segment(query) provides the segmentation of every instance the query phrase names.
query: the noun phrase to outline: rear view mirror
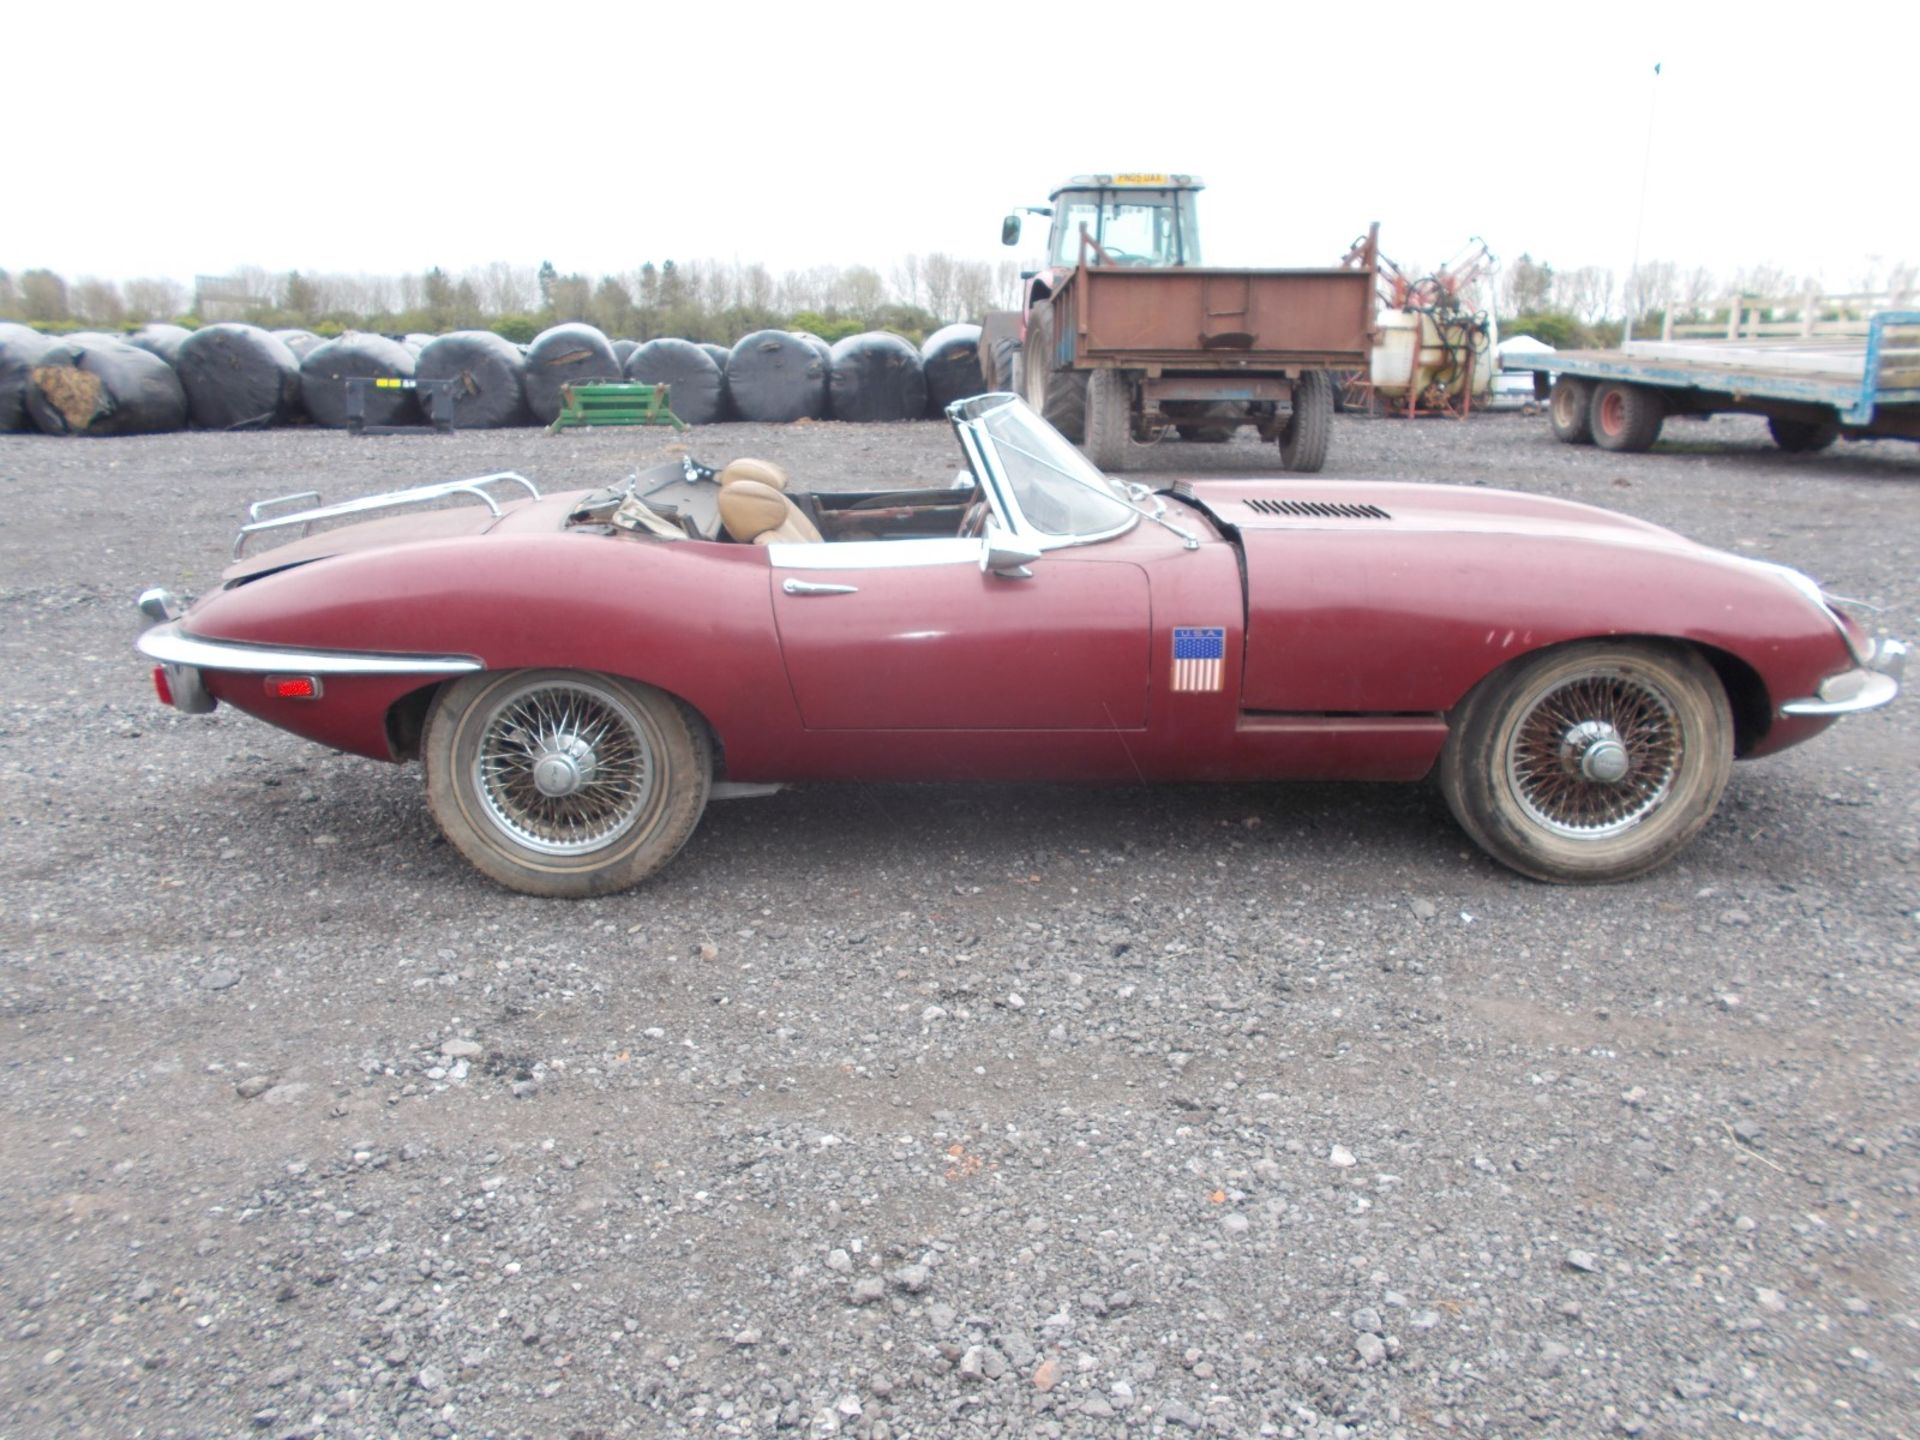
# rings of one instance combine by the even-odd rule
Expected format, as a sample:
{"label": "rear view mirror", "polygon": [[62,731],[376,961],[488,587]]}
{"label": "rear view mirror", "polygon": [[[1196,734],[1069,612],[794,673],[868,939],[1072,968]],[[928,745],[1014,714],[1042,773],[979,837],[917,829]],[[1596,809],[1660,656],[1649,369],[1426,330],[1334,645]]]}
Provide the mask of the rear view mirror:
{"label": "rear view mirror", "polygon": [[1031,578],[1033,572],[1027,567],[1044,553],[1039,547],[1014,535],[1000,526],[997,521],[990,521],[982,538],[980,564],[982,572],[1006,578]]}
{"label": "rear view mirror", "polygon": [[1001,241],[1004,246],[1012,246],[1018,243],[1021,235],[1022,225],[1021,217],[1017,214],[1008,214],[1003,221]]}

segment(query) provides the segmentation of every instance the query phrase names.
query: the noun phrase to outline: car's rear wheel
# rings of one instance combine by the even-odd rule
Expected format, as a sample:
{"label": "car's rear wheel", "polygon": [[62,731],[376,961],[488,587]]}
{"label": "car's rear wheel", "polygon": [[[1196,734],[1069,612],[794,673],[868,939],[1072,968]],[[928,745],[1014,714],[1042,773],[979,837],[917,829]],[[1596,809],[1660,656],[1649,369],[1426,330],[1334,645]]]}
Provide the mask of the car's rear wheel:
{"label": "car's rear wheel", "polygon": [[509,889],[544,897],[581,897],[622,891],[671,861],[695,828],[706,803],[712,766],[709,736],[698,718],[664,692],[616,677],[570,670],[484,672],[464,677],[442,691],[429,711],[421,748],[429,807],[448,840],[478,869]]}
{"label": "car's rear wheel", "polygon": [[1710,820],[1728,781],[1734,749],[1730,704],[1715,672],[1697,652],[1676,646],[1608,640],[1576,643],[1516,662],[1484,680],[1453,713],[1440,768],[1441,790],[1461,827],[1495,859],[1533,878],[1562,883],[1602,883],[1630,878],[1662,864],[1688,843]]}
{"label": "car's rear wheel", "polygon": [[1554,380],[1549,396],[1548,410],[1551,428],[1556,438],[1566,444],[1588,444],[1593,440],[1590,415],[1591,388],[1587,382],[1572,376],[1562,375]]}

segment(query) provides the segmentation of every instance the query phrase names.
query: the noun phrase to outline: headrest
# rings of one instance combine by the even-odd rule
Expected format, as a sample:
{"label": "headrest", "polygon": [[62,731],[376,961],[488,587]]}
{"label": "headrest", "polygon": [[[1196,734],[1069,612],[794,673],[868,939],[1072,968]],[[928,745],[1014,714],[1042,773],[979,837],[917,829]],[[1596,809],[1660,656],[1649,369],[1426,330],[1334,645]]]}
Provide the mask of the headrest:
{"label": "headrest", "polygon": [[793,510],[792,504],[773,486],[751,478],[739,478],[724,485],[718,498],[718,507],[726,533],[736,541],[749,543],[765,532],[776,529],[785,523]]}
{"label": "headrest", "polygon": [[752,458],[740,458],[732,461],[719,472],[718,481],[721,487],[726,487],[738,482],[756,482],[770,487],[777,491],[783,491],[788,488],[788,477],[782,468],[770,462]]}

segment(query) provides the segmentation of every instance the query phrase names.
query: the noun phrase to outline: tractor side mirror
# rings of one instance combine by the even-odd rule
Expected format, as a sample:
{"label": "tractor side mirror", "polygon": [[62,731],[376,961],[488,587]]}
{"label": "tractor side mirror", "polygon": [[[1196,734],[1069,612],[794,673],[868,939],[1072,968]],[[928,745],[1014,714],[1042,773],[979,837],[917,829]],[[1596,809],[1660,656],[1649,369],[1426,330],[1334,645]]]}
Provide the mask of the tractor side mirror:
{"label": "tractor side mirror", "polygon": [[981,542],[980,566],[982,573],[1013,579],[1032,578],[1032,572],[1029,565],[1041,557],[1042,552],[1037,546],[1017,537],[994,521],[989,521]]}
{"label": "tractor side mirror", "polygon": [[1001,234],[1001,243],[1006,246],[1014,246],[1019,242],[1022,229],[1021,217],[1017,214],[1009,214],[1004,218]]}

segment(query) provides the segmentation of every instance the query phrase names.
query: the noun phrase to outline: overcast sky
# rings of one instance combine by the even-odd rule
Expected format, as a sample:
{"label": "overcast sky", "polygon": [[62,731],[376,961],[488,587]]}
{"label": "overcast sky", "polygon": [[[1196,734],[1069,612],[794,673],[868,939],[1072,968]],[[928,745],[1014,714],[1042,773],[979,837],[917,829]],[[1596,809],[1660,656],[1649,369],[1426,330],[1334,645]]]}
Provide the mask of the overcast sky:
{"label": "overcast sky", "polygon": [[1165,169],[1200,174],[1210,263],[1330,264],[1373,218],[1387,254],[1431,268],[1479,234],[1499,256],[1626,268],[1633,252],[1651,105],[1655,118],[1641,255],[1731,272],[1764,263],[1848,289],[1874,258],[1920,260],[1920,206],[1913,183],[1916,6],[1389,4],[1106,6],[963,4],[398,5],[116,5],[75,11],[55,5],[11,7],[1,46],[14,145],[0,190],[0,267],[113,277],[221,273],[239,267],[385,273],[511,261],[600,274],[669,258],[762,261],[775,271],[827,263],[887,265],[909,251],[1000,259],[999,218],[1075,171]]}

